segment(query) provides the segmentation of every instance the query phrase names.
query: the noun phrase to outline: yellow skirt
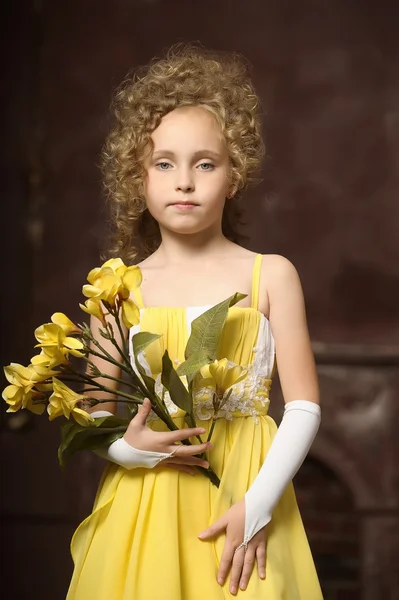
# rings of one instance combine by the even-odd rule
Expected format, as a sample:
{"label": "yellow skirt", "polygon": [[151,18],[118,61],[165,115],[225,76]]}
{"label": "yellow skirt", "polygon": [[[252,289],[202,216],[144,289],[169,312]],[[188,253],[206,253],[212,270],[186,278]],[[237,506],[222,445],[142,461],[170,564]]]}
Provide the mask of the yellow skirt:
{"label": "yellow skirt", "polygon": [[[212,439],[214,446],[209,455],[210,464],[222,480],[219,489],[200,473],[193,476],[166,468],[126,470],[111,463],[105,470],[92,513],[77,529],[72,539],[71,550],[75,568],[66,600],[225,600],[235,598],[246,600],[322,600],[322,594],[296,500],[292,483],[288,486],[274,511],[272,520],[267,527],[266,580],[260,580],[255,567],[246,591],[239,590],[236,596],[230,594],[227,581],[223,587],[216,582],[216,575],[224,544],[224,535],[213,541],[201,542],[196,536],[243,497],[262,465],[277,429],[274,420],[268,416],[260,416],[257,423],[254,418],[246,416],[229,421],[221,419],[217,421]],[[165,427],[158,421],[152,426],[159,430]],[[208,429],[210,421],[204,421],[197,424]],[[176,418],[178,427],[184,427],[182,418]]]}

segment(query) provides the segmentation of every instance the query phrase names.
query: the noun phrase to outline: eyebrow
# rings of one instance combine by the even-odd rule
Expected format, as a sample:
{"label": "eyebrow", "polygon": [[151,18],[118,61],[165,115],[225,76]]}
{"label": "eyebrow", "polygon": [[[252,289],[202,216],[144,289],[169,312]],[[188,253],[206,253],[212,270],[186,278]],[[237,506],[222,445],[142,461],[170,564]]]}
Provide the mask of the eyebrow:
{"label": "eyebrow", "polygon": [[[221,157],[220,153],[207,149],[199,150],[195,152],[192,156],[193,159],[196,160],[201,157],[207,157],[212,158],[216,160],[220,159]],[[155,159],[163,157],[176,158],[176,154],[173,151],[165,149],[166,150],[158,150],[153,153],[153,158]]]}

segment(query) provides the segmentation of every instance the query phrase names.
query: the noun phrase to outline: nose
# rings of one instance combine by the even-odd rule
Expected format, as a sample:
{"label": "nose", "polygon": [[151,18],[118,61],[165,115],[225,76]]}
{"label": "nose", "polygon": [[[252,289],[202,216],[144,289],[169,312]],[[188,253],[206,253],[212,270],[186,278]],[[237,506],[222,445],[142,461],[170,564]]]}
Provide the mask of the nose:
{"label": "nose", "polygon": [[194,178],[191,169],[187,168],[181,168],[176,173],[176,191],[181,191],[185,193],[194,192],[195,188]]}

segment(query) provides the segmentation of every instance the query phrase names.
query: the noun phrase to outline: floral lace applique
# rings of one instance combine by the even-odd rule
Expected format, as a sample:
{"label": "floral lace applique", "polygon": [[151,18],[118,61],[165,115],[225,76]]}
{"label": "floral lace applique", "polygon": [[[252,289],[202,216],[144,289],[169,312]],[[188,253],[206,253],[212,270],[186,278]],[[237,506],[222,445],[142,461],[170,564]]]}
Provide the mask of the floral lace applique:
{"label": "floral lace applique", "polygon": [[[257,376],[254,372],[253,365],[248,366],[248,374],[245,379],[233,386],[233,390],[230,396],[218,413],[217,418],[223,418],[228,420],[232,420],[235,413],[239,412],[244,416],[252,416],[258,423],[258,416],[264,413],[264,409],[268,406],[269,402],[268,394],[270,387],[271,380]],[[213,388],[203,387],[195,390],[193,394],[194,414],[195,418],[199,420],[207,420],[212,419],[214,414],[213,403]],[[161,382],[161,375],[159,374],[155,381],[155,391],[164,401],[169,413],[173,416],[179,412],[179,408],[172,401],[169,393],[164,387]],[[155,420],[160,418],[152,410],[147,420]]]}
{"label": "floral lace applique", "polygon": [[[264,409],[269,403],[268,392],[269,392],[271,380],[257,374],[255,370],[255,364],[247,366],[247,374],[245,378],[231,387],[232,391],[228,399],[219,410],[216,418],[223,418],[228,420],[232,420],[235,413],[239,412],[244,416],[252,416],[258,421],[257,416],[261,414],[259,409]],[[201,420],[207,420],[213,418],[214,413],[213,404],[213,389],[208,387],[199,387],[193,394],[194,411],[195,417]],[[229,366],[234,366],[233,362],[229,361]]]}

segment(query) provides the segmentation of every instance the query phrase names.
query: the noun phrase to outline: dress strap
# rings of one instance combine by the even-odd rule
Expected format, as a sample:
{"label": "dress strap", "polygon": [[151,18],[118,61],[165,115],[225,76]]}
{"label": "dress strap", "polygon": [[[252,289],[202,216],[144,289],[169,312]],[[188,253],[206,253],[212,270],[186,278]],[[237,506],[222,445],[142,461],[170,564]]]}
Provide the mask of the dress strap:
{"label": "dress strap", "polygon": [[257,254],[254,263],[252,281],[252,294],[251,307],[258,310],[259,298],[260,282],[262,259],[262,254]]}

